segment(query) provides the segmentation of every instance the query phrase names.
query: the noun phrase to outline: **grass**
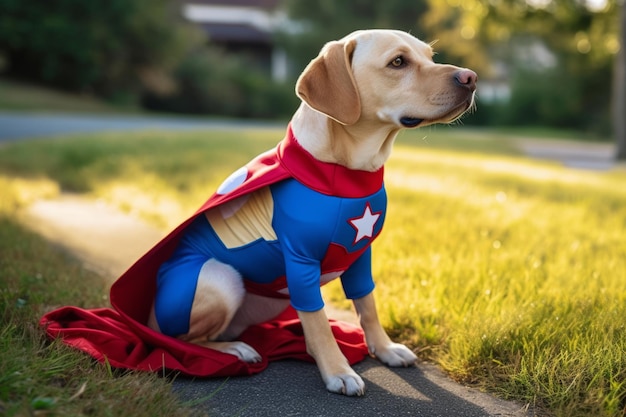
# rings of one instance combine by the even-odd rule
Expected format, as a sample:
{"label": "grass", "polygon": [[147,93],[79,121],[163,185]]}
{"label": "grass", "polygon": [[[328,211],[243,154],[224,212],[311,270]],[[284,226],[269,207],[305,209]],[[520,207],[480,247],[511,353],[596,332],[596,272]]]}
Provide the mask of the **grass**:
{"label": "grass", "polygon": [[[414,347],[422,358],[438,362],[455,378],[535,406],[555,416],[621,416],[626,410],[626,242],[623,233],[626,227],[626,172],[620,170],[605,173],[577,171],[520,157],[507,133],[440,127],[403,134],[386,169],[389,206],[385,230],[374,246],[374,266],[380,315],[390,334]],[[166,229],[197,208],[223,178],[254,155],[274,145],[283,132],[244,131],[189,133],[149,132],[79,136],[56,141],[29,141],[0,147],[0,174],[22,185],[10,187],[26,201],[42,194],[53,195],[61,190],[84,193],[104,199],[127,211],[137,212]],[[44,308],[58,304],[104,305],[104,289],[90,298],[85,287],[71,288],[70,282],[92,280],[98,277],[81,278],[80,268],[60,273],[68,262],[57,258],[32,264],[33,256],[48,247],[31,236],[37,243],[25,243],[20,254],[2,255],[1,277],[3,281],[5,310],[13,339],[33,340],[36,348],[27,355],[43,360],[58,349],[61,356],[55,363],[71,362],[62,356],[71,354],[59,346],[42,344],[39,331],[32,324]],[[34,398],[72,398],[84,382],[77,376],[65,385],[63,394],[44,392],[45,384],[34,385],[39,392],[0,391],[0,401],[32,408]],[[331,284],[325,295],[339,305],[347,306],[339,287]],[[11,232],[0,239],[6,248],[24,240]],[[24,294],[30,297],[25,307],[33,313],[16,321]],[[88,363],[77,374],[102,371]],[[46,284],[39,284],[39,273],[43,279],[54,273]],[[111,381],[105,370],[98,376]],[[41,272],[47,265],[53,272]],[[29,335],[22,333],[30,325]]]}
{"label": "grass", "polygon": [[105,365],[97,365],[90,358],[57,342],[49,343],[37,324],[42,314],[56,306],[75,305],[87,308],[106,305],[108,289],[100,277],[84,268],[74,260],[39,237],[24,229],[15,219],[19,208],[33,199],[57,194],[58,190],[50,180],[18,180],[0,175],[0,416],[114,416],[125,415],[142,416],[169,415],[192,416],[191,409],[181,404],[172,393],[169,381],[152,374],[114,371]]}
{"label": "grass", "polygon": [[244,131],[240,132],[211,132],[204,134],[165,132],[116,133],[97,135],[79,135],[57,141],[41,140],[13,144],[0,150],[0,171],[13,177],[35,179],[50,179],[65,191],[91,194],[107,201],[128,212],[138,212],[163,228],[168,228],[177,224],[181,218],[196,208],[206,199],[208,190],[214,189],[236,167],[246,163],[251,155],[255,155],[275,145],[281,133],[269,131],[265,132]]}
{"label": "grass", "polygon": [[41,111],[50,112],[52,108],[54,112],[63,112],[63,111],[84,113],[88,112],[105,113],[117,113],[122,111],[127,112],[129,111],[138,112],[137,108],[131,105],[115,105],[104,101],[89,94],[71,93],[32,84],[28,84],[4,78],[0,78],[0,109],[14,111]]}
{"label": "grass", "polygon": [[561,416],[614,416],[623,414],[626,406],[624,340],[626,281],[626,244],[623,233],[626,223],[626,190],[623,186],[624,173],[587,173],[516,159],[441,152],[419,152],[402,148],[388,170],[390,202],[386,232],[376,244],[377,259],[376,270],[382,292],[379,296],[386,326],[421,349],[424,355],[439,362],[459,380],[480,384],[503,395],[544,407]]}

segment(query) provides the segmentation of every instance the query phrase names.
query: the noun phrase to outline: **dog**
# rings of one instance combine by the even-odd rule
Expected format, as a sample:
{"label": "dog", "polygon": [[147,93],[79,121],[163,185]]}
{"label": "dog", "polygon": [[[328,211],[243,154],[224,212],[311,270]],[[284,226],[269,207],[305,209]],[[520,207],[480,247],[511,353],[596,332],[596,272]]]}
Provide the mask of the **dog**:
{"label": "dog", "polygon": [[[385,215],[386,197],[382,183],[383,165],[390,155],[395,138],[401,130],[454,121],[474,105],[477,76],[473,71],[451,65],[434,63],[432,46],[404,32],[391,30],[365,30],[352,33],[340,40],[329,42],[304,70],[296,82],[296,94],[303,101],[291,120],[288,137],[278,150],[296,178],[280,181],[207,211],[189,226],[171,258],[161,265],[157,280],[157,293],[148,324],[153,330],[237,356],[240,360],[252,363],[262,359],[252,347],[235,339],[249,326],[275,318],[291,304],[297,311],[305,336],[307,351],[315,360],[327,389],[332,392],[353,396],[364,395],[364,381],[350,366],[335,341],[324,309],[319,286],[340,276],[347,296],[352,299],[371,355],[390,367],[409,367],[416,362],[416,355],[404,345],[392,342],[379,322],[373,292],[374,285],[371,275],[371,242],[380,232]],[[242,174],[237,171],[217,190],[224,193]]]}

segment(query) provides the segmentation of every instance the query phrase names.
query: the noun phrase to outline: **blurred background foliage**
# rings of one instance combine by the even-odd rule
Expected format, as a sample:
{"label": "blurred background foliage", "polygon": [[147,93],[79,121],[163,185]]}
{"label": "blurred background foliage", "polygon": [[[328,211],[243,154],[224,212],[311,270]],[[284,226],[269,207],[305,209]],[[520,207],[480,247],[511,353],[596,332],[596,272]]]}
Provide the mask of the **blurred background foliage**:
{"label": "blurred background foliage", "polygon": [[118,103],[138,103],[146,109],[173,112],[263,118],[286,118],[295,110],[298,102],[293,92],[294,79],[325,42],[342,37],[353,30],[367,28],[393,28],[408,31],[428,42],[436,41],[436,62],[448,62],[474,69],[479,73],[478,111],[462,120],[466,124],[519,126],[524,125],[547,126],[584,130],[594,135],[606,137],[611,134],[611,104],[613,67],[619,48],[619,0],[388,0],[321,0],[313,2],[284,0],[281,4],[291,23],[275,33],[275,43],[287,52],[291,69],[288,79],[276,81],[254,66],[245,55],[227,54],[207,40],[200,28],[182,18],[180,0],[64,0],[44,1],[0,0],[0,70],[7,76],[73,91],[88,92]]}
{"label": "blurred background foliage", "polygon": [[[307,29],[302,34],[284,36],[283,41],[289,50],[289,55],[303,66],[325,40],[341,36],[352,29],[391,27],[408,31],[428,42],[435,41],[436,61],[470,67],[479,73],[478,112],[463,119],[465,124],[496,125],[536,125],[585,130],[603,136],[609,135],[611,128],[610,110],[611,102],[612,71],[619,44],[618,2],[614,0],[591,2],[580,0],[422,0],[418,1],[390,0],[379,2],[373,0],[304,2],[296,0],[287,0],[287,5],[291,18],[302,21]],[[488,82],[493,89],[487,92],[482,89]]]}
{"label": "blurred background foliage", "polygon": [[70,0],[36,1],[0,0],[0,51],[4,56],[6,71],[12,76],[64,89],[76,91],[89,91],[111,100],[131,100],[145,88],[166,91],[173,88],[172,73],[195,46],[203,42],[203,36],[193,27],[182,22],[173,2],[169,0],[110,0],[104,1]]}

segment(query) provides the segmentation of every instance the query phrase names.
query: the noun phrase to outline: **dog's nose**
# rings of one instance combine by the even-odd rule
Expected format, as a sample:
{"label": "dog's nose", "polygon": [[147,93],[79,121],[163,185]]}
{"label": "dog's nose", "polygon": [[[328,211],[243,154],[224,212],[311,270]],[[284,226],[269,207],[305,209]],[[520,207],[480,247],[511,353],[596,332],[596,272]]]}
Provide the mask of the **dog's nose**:
{"label": "dog's nose", "polygon": [[474,71],[467,69],[462,69],[457,71],[454,76],[457,83],[461,86],[473,91],[476,89],[476,84],[478,76]]}

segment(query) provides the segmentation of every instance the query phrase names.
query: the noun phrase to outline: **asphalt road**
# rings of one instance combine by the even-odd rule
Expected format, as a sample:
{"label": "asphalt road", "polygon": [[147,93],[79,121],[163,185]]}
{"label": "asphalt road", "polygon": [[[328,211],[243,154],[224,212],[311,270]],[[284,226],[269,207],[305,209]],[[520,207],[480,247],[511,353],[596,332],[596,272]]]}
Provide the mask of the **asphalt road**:
{"label": "asphalt road", "polygon": [[[465,387],[450,380],[435,366],[423,363],[413,368],[390,369],[369,358],[354,367],[363,377],[367,386],[366,395],[357,399],[329,393],[325,389],[315,365],[294,361],[273,362],[263,373],[248,377],[205,379],[176,378],[172,389],[185,401],[190,401],[211,416],[330,416],[405,416],[456,417],[523,416],[533,415],[519,404],[501,400],[477,390]],[[81,257],[88,264],[110,272],[114,278],[137,258],[134,252],[123,249],[130,245],[134,249],[155,243],[158,232],[146,230],[146,225],[135,219],[119,218],[124,214],[99,206],[95,202],[61,198],[60,201],[40,201],[31,208],[29,224],[36,226],[43,235]],[[139,117],[127,118],[103,116],[40,115],[0,113],[0,141],[14,140],[32,137],[51,137],[71,133],[111,130],[148,129],[209,129],[242,127],[240,122],[207,122]],[[131,254],[129,258],[103,256],[103,250],[88,251],[89,237],[95,234],[109,248],[118,248],[119,254]],[[98,222],[92,222],[94,212],[97,212]],[[76,210],[84,214],[82,223]],[[141,236],[146,242],[136,242]],[[277,127],[268,123],[266,127]]]}
{"label": "asphalt road", "polygon": [[451,389],[451,383],[433,365],[421,364],[416,368],[389,369],[371,358],[353,366],[366,382],[366,394],[362,397],[347,397],[326,391],[314,364],[295,361],[283,361],[271,363],[269,367],[258,375],[234,378],[227,380],[197,380],[177,379],[174,390],[184,400],[192,401],[215,393],[199,406],[212,416],[272,417],[281,416],[329,417],[342,416],[352,416],[367,417],[372,416],[469,417],[508,416],[524,416],[521,406],[494,399],[458,385]]}
{"label": "asphalt road", "polygon": [[[284,127],[285,123],[259,121],[225,120],[216,120],[187,117],[159,116],[136,116],[36,113],[0,112],[0,142],[31,138],[53,138],[63,135],[91,132],[140,130],[148,129],[155,130],[166,130],[239,129],[243,126],[256,129],[263,128],[271,129]],[[589,170],[606,170],[614,167],[614,145],[607,143],[586,143],[578,141],[518,139],[516,142],[520,150],[529,157],[557,161],[568,167]]]}
{"label": "asphalt road", "polygon": [[54,138],[62,135],[93,132],[141,130],[149,129],[154,130],[175,130],[232,129],[244,127],[259,128],[276,128],[285,125],[276,123],[259,121],[234,121],[165,116],[131,116],[109,115],[37,113],[0,112],[0,142],[30,138]]}

